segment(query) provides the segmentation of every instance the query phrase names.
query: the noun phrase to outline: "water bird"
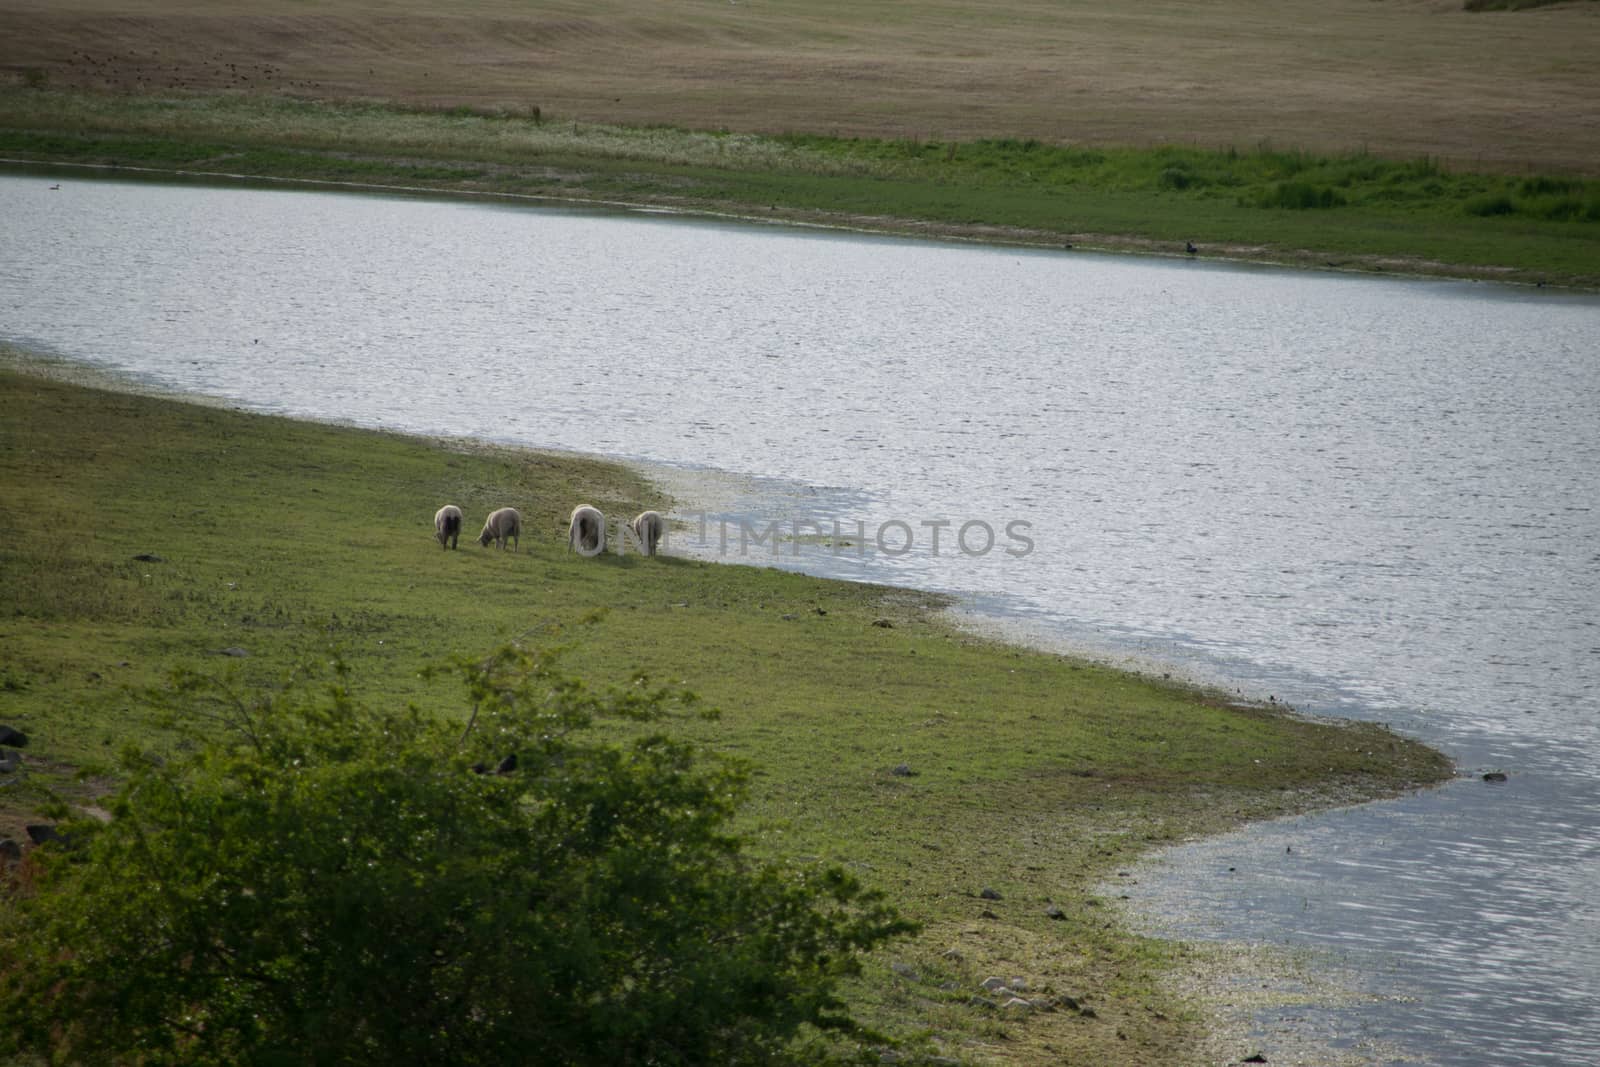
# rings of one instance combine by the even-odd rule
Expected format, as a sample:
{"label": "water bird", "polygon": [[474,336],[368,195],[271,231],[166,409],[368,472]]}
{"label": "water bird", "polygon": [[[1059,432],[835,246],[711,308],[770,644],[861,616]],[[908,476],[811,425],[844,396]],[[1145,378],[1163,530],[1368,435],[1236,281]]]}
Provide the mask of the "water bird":
{"label": "water bird", "polygon": [[1187,254],[1193,255],[1197,253],[1197,248],[1192,241],[1186,241],[1186,250]]}

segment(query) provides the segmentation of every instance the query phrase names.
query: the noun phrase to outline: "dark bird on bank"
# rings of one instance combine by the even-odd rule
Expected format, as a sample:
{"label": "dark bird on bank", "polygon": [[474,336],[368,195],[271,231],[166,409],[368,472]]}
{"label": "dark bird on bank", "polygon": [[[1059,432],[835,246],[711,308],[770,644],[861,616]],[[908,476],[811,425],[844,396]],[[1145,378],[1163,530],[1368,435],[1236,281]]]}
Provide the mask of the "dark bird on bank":
{"label": "dark bird on bank", "polygon": [[1196,254],[1198,250],[1191,240],[1186,243],[1186,250],[1187,254],[1192,255]]}

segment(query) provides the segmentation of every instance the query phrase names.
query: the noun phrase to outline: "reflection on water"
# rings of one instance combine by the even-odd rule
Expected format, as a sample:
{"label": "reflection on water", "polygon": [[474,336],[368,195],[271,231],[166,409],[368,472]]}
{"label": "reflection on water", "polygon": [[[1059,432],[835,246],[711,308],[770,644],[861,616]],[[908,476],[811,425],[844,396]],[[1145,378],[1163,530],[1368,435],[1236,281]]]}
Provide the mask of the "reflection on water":
{"label": "reflection on water", "polygon": [[[1520,775],[1501,785],[1468,779],[1406,800],[1292,819],[1172,850],[1137,871],[1137,883],[1121,887],[1157,930],[1183,937],[1240,937],[1326,952],[1365,997],[1354,1006],[1295,1007],[1310,1027],[1338,1034],[1373,1033],[1405,1039],[1416,1051],[1393,1062],[1579,1064],[1597,1062],[1600,940],[1594,897],[1600,882],[1600,829],[1555,818],[1575,798],[1549,795],[1551,781]],[[1579,809],[1595,811],[1600,792],[1589,783]],[[1258,1024],[1269,1031],[1270,1014]]]}
{"label": "reflection on water", "polygon": [[[396,198],[77,180],[0,177],[0,336],[167,386],[297,415],[646,459],[706,485],[710,470],[759,473],[713,504],[737,515],[904,524],[919,537],[915,551],[854,559],[810,551],[804,566],[968,594],[1031,633],[1161,663],[1318,711],[1376,716],[1446,747],[1468,768],[1506,769],[1505,788],[1471,785],[1196,846],[1171,860],[1204,908],[1203,928],[1322,945],[1367,959],[1418,998],[1407,1010],[1364,1015],[1362,1024],[1451,1063],[1488,1044],[1496,1063],[1600,1060],[1596,873],[1600,560],[1595,500],[1600,459],[1600,300],[1552,293],[935,244],[635,216]],[[934,524],[1030,522],[1038,549],[1025,557],[930,550]],[[1227,849],[1270,850],[1283,843],[1283,861],[1220,862]]]}

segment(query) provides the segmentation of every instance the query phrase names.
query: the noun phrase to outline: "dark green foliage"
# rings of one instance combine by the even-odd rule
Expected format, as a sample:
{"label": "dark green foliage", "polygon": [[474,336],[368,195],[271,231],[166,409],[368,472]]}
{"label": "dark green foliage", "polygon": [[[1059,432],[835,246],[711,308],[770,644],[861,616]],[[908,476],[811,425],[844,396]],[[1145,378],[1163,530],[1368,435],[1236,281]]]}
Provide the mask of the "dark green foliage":
{"label": "dark green foliage", "polygon": [[1255,206],[1296,210],[1324,209],[1341,206],[1347,201],[1331,188],[1298,181],[1294,182],[1280,182],[1258,194],[1254,202]]}
{"label": "dark green foliage", "polygon": [[[315,688],[301,683],[274,697],[247,697],[200,675],[179,674],[165,698],[173,714],[217,720],[224,740],[166,762],[129,751],[107,825],[71,825],[76,848],[41,855],[0,909],[0,1048],[76,1063],[207,1064],[685,1064],[791,1062],[802,1030],[847,1032],[854,1028],[834,990],[864,952],[910,927],[841,870],[798,869],[748,860],[727,827],[745,788],[737,768],[697,760],[692,747],[661,732],[660,721],[687,712],[693,696],[644,684],[600,695],[555,670],[550,656],[503,647],[483,663],[459,664],[473,708],[466,730],[417,711],[369,710],[351,696],[341,664]],[[515,769],[494,773],[514,753]]]}
{"label": "dark green foliage", "polygon": [[1533,217],[1552,220],[1565,220],[1582,218],[1585,211],[1585,204],[1575,196],[1541,196],[1526,202],[1520,207],[1520,211]]}
{"label": "dark green foliage", "polygon": [[1158,187],[1162,189],[1182,190],[1205,184],[1204,180],[1197,177],[1182,167],[1169,167],[1162,170],[1158,178]]}
{"label": "dark green foliage", "polygon": [[1516,208],[1510,197],[1503,194],[1478,197],[1467,202],[1465,209],[1468,214],[1481,217],[1489,217],[1514,214]]}
{"label": "dark green foliage", "polygon": [[1568,194],[1580,191],[1585,186],[1583,182],[1570,179],[1561,179],[1544,176],[1539,176],[1526,179],[1519,183],[1517,190],[1520,195],[1529,197]]}

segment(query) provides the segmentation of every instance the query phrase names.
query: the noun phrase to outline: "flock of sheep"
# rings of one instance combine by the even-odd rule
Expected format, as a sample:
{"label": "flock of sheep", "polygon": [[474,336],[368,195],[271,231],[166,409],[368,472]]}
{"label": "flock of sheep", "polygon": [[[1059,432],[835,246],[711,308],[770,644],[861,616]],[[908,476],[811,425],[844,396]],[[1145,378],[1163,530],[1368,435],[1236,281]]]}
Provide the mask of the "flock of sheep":
{"label": "flock of sheep", "polygon": [[[605,549],[605,518],[597,508],[586,504],[573,509],[569,523],[569,549],[586,556],[598,555]],[[513,550],[518,549],[522,522],[521,514],[515,508],[503,507],[489,513],[478,539],[481,546],[487,547],[492,540],[503,551],[509,542]],[[665,520],[657,511],[647,510],[636,517],[630,525],[632,532],[646,555],[654,556],[665,535]],[[463,521],[461,509],[454,505],[445,505],[435,513],[435,534],[442,548],[455,549]]]}

